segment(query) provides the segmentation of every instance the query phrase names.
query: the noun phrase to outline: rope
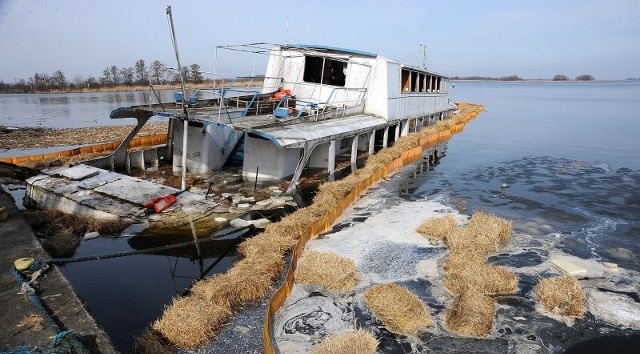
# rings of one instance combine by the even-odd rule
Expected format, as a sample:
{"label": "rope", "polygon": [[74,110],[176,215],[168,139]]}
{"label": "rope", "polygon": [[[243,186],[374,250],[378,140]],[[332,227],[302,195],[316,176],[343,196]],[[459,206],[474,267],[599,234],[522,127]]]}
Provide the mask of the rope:
{"label": "rope", "polygon": [[[29,279],[21,272],[14,267],[11,268],[11,273],[21,285],[21,291],[44,320],[55,335],[53,341],[51,350],[38,347],[31,348],[23,347],[16,348],[5,353],[18,354],[43,353],[56,354],[88,354],[89,352],[84,346],[79,337],[74,331],[64,331],[36,293],[35,289],[31,286],[32,282],[48,267],[45,263],[45,268],[38,269],[34,274],[38,273],[35,278],[32,274]],[[28,269],[33,270],[38,262],[36,262]]]}
{"label": "rope", "polygon": [[21,285],[21,292],[28,299],[50,328],[55,335],[53,339],[52,347],[50,350],[36,346],[31,348],[22,346],[8,351],[3,351],[2,354],[34,354],[38,353],[59,354],[88,354],[89,352],[82,343],[78,334],[69,330],[64,331],[38,296],[33,286],[38,277],[48,270],[50,264],[57,265],[94,260],[115,258],[140,254],[146,254],[188,246],[198,242],[202,243],[216,240],[221,237],[247,229],[252,228],[253,224],[244,227],[235,229],[225,233],[221,234],[216,238],[209,238],[201,240],[194,240],[158,247],[151,248],[143,250],[135,250],[99,255],[86,256],[73,258],[55,258],[43,261],[39,260],[35,260],[31,266],[22,272],[18,271],[13,265],[11,268],[11,272],[14,277]]}
{"label": "rope", "polygon": [[218,236],[218,238],[208,238],[200,240],[192,240],[179,243],[140,250],[125,251],[107,254],[86,256],[71,258],[53,258],[45,261],[46,264],[62,265],[63,264],[81,262],[104,259],[109,259],[142,254],[148,254],[192,245],[197,242],[202,243],[216,240],[221,237],[247,229],[252,228],[254,225],[249,225],[244,227],[238,228]]}
{"label": "rope", "polygon": [[61,332],[61,328],[47,309],[42,301],[37,295],[34,288],[31,286],[30,282],[23,273],[20,272],[14,267],[11,268],[11,273],[21,285],[21,290],[23,295],[30,301],[37,311],[49,326],[55,334]]}
{"label": "rope", "polygon": [[90,354],[89,350],[83,345],[78,334],[72,331],[66,331],[59,333],[54,337],[53,344],[53,349],[48,354]]}

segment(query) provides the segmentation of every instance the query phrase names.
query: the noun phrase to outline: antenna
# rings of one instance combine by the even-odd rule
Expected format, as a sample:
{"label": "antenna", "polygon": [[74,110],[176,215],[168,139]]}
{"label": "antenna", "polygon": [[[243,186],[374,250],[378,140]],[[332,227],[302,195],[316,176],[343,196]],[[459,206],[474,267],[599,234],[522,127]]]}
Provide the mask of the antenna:
{"label": "antenna", "polygon": [[285,36],[284,43],[287,44],[288,44],[288,40],[289,24],[289,20],[290,16],[287,16],[285,30]]}
{"label": "antenna", "polygon": [[423,69],[426,69],[426,56],[428,47],[424,44],[420,44],[420,46],[423,50],[423,61],[422,65]]}

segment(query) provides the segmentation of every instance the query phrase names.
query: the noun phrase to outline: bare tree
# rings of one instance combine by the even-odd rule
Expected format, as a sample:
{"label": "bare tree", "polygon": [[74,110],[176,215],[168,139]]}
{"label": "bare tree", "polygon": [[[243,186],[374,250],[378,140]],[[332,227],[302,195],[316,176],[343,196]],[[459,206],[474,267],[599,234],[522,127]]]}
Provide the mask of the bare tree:
{"label": "bare tree", "polygon": [[92,86],[96,86],[98,83],[97,79],[95,78],[96,77],[90,76],[86,79],[85,83],[88,89],[89,88]]}
{"label": "bare tree", "polygon": [[103,76],[100,80],[101,84],[104,85],[111,85],[113,81],[112,79],[110,67],[106,67],[103,71]]}
{"label": "bare tree", "polygon": [[64,74],[61,70],[58,70],[52,74],[51,79],[51,83],[53,87],[59,90],[66,88],[68,83]]}
{"label": "bare tree", "polygon": [[151,64],[150,68],[151,70],[151,75],[155,83],[160,84],[161,84],[166,73],[166,68],[165,64],[158,60],[154,60]]}
{"label": "bare tree", "polygon": [[86,81],[82,75],[75,75],[72,80],[72,84],[75,90],[76,89],[80,89],[84,87]]}
{"label": "bare tree", "polygon": [[148,81],[148,73],[147,73],[145,61],[143,59],[139,59],[135,64],[135,68],[136,80],[141,83]]}
{"label": "bare tree", "polygon": [[127,85],[131,85],[133,83],[134,79],[134,69],[130,67],[127,67],[120,70],[120,76],[122,80],[122,84],[123,83]]}
{"label": "bare tree", "polygon": [[570,78],[566,75],[562,74],[558,74],[553,77],[553,81],[568,81],[569,79]]}
{"label": "bare tree", "polygon": [[191,79],[194,83],[198,84],[202,82],[203,81],[203,77],[201,72],[200,71],[200,66],[197,64],[191,64],[189,68],[190,68]]}
{"label": "bare tree", "polygon": [[110,68],[111,75],[111,79],[114,84],[119,84],[121,81],[120,73],[118,68],[116,65],[112,65]]}
{"label": "bare tree", "polygon": [[46,90],[50,89],[51,81],[51,79],[49,75],[45,73],[35,73],[33,77],[33,86],[35,90]]}

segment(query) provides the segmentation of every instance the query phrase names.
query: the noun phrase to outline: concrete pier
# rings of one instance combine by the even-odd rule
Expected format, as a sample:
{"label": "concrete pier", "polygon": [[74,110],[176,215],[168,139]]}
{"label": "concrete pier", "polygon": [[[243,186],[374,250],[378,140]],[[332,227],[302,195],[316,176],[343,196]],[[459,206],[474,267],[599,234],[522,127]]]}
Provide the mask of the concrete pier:
{"label": "concrete pier", "polygon": [[[38,314],[32,304],[22,295],[20,286],[10,272],[14,259],[27,257],[46,259],[47,255],[34,235],[30,227],[24,220],[15,205],[11,197],[0,188],[0,207],[5,207],[8,212],[8,219],[0,222],[0,281],[0,302],[3,308],[0,312],[0,330],[1,350],[6,351],[21,346],[31,347],[35,346],[48,347],[53,343],[51,338],[54,334],[51,329],[25,320]],[[93,353],[101,353],[106,354],[117,353],[105,332],[96,324],[74,292],[67,280],[56,267],[51,267],[45,274],[38,279],[40,285],[38,293],[45,305],[65,329],[79,333],[85,346]]]}

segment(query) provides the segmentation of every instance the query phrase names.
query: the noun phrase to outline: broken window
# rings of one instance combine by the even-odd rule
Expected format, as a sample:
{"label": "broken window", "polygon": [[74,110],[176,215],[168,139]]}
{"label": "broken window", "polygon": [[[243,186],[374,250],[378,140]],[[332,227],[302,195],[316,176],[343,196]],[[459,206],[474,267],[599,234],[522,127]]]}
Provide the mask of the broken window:
{"label": "broken window", "polygon": [[318,83],[336,86],[345,86],[347,63],[340,61],[328,58],[309,56],[305,56],[305,65],[303,79],[305,82]]}

